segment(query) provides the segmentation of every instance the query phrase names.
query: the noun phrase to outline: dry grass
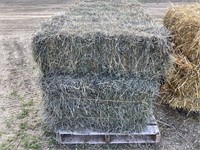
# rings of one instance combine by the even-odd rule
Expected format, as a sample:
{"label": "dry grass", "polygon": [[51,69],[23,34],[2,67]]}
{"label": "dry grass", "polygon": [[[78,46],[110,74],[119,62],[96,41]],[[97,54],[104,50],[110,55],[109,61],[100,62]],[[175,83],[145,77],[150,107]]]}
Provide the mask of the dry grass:
{"label": "dry grass", "polygon": [[172,71],[166,77],[166,82],[162,89],[164,102],[169,103],[171,107],[184,108],[191,111],[200,111],[200,4],[194,4],[192,5],[188,5],[176,7],[174,6],[169,9],[164,19],[164,24],[171,32],[173,41],[175,45],[173,53],[174,62],[174,66]]}

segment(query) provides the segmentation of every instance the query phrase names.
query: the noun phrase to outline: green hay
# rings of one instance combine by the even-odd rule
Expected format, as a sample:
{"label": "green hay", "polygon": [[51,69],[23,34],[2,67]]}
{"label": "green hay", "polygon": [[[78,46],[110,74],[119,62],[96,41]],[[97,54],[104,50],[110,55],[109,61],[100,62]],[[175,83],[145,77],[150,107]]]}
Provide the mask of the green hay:
{"label": "green hay", "polygon": [[42,86],[44,104],[45,122],[51,130],[63,129],[75,131],[92,130],[103,132],[127,132],[140,131],[147,126],[147,117],[152,114],[152,101],[158,93],[159,85],[159,80],[170,66],[170,59],[168,51],[171,46],[168,40],[168,32],[164,27],[154,22],[148,15],[144,13],[139,4],[132,0],[113,1],[111,0],[104,1],[96,0],[91,0],[79,3],[75,5],[64,14],[54,17],[49,21],[43,24],[40,30],[36,34],[33,39],[32,45],[34,58],[40,67],[42,74],[42,78],[41,82]]}
{"label": "green hay", "polygon": [[45,121],[48,127],[53,130],[62,129],[72,131],[87,131],[87,130],[103,132],[107,132],[128,133],[136,131],[140,131],[146,127],[149,115],[153,114],[152,113],[152,100],[158,95],[159,87],[159,83],[155,80],[151,80],[143,78],[131,77],[133,78],[125,78],[105,77],[93,76],[81,77],[81,78],[66,76],[56,76],[51,77],[46,77],[41,79],[43,93],[45,113]]}
{"label": "green hay", "polygon": [[169,68],[169,57],[168,50],[170,46],[167,39],[169,35],[164,27],[156,23],[146,14],[143,11],[138,4],[130,0],[128,1],[122,1],[118,2],[108,1],[86,1],[79,3],[73,7],[63,15],[57,16],[53,18],[48,22],[43,24],[42,29],[34,36],[32,44],[34,57],[44,75],[49,73],[56,74],[80,74],[84,75],[89,74],[108,74],[112,73],[120,75],[141,74],[156,76],[162,76],[167,68]]}

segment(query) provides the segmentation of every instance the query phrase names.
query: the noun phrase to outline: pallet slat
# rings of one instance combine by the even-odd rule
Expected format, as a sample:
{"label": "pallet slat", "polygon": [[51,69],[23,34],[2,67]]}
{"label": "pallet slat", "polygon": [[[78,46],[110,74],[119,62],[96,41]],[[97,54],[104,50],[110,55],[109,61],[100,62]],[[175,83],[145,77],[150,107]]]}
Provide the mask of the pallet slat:
{"label": "pallet slat", "polygon": [[69,131],[59,130],[56,132],[56,137],[57,141],[61,144],[116,144],[135,143],[156,143],[160,142],[161,135],[160,134],[159,127],[158,129],[157,123],[153,115],[148,119],[150,120],[145,130],[141,132],[135,132],[130,134],[122,133],[109,133],[88,131],[81,131],[73,132]]}
{"label": "pallet slat", "polygon": [[76,132],[58,131],[57,134],[57,141],[62,144],[105,144],[115,144],[134,143],[156,143],[160,141],[160,133],[158,128],[157,125],[149,125],[146,130],[140,133],[125,134],[115,133],[106,133],[88,132]]}

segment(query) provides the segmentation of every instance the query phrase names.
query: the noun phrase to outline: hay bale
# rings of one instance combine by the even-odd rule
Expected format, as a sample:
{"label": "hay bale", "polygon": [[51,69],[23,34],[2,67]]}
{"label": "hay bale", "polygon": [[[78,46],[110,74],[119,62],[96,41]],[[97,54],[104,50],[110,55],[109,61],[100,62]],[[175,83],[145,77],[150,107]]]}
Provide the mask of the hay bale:
{"label": "hay bale", "polygon": [[164,24],[171,32],[173,37],[172,39],[175,45],[174,46],[173,56],[174,60],[173,70],[166,77],[166,82],[161,89],[163,96],[163,101],[169,104],[173,107],[179,108],[183,108],[192,111],[200,111],[200,4],[195,4],[191,5],[179,6],[174,6],[169,9],[164,19]]}
{"label": "hay bale", "polygon": [[146,14],[144,13],[139,4],[132,0],[113,1],[111,0],[105,1],[91,0],[79,3],[75,5],[68,11],[64,14],[53,18],[48,22],[44,23],[40,31],[34,36],[32,44],[34,57],[44,75],[49,73],[56,74],[74,74],[74,73],[83,75],[90,74],[103,74],[107,75],[111,73],[120,75],[141,74],[148,74],[152,76],[160,76],[164,74],[167,67],[169,67],[169,57],[168,50],[170,46],[167,39],[168,38],[168,34],[166,30],[163,26],[156,23]]}
{"label": "hay bale", "polygon": [[152,101],[157,95],[159,91],[159,83],[155,80],[151,80],[143,77],[121,78],[115,77],[93,76],[86,76],[82,77],[72,76],[53,76],[51,77],[46,77],[41,79],[43,93],[45,116],[45,122],[50,129],[54,130],[59,129],[63,129],[73,131],[85,131],[90,130],[102,132],[106,132],[129,133],[135,131],[140,131],[145,128],[147,124],[148,116],[152,114]]}
{"label": "hay bale", "polygon": [[78,3],[68,10],[65,14],[54,17],[49,21],[43,24],[39,32],[34,36],[32,44],[34,58],[39,65],[42,72],[42,77],[41,82],[44,102],[45,122],[50,129],[66,129],[74,131],[83,130],[87,129],[104,132],[128,132],[139,131],[146,127],[147,119],[152,112],[152,101],[158,93],[159,89],[159,82],[158,78],[165,74],[170,65],[170,60],[168,51],[170,47],[168,40],[168,32],[164,27],[155,23],[148,15],[144,13],[139,4],[132,0],[113,1],[111,0],[86,0],[86,1]]}

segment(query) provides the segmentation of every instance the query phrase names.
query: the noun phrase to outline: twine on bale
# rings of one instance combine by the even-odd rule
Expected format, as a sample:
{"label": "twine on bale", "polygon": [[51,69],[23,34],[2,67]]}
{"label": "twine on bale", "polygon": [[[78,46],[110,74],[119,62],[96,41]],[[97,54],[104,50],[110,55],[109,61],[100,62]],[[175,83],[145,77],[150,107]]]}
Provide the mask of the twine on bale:
{"label": "twine on bale", "polygon": [[171,106],[175,108],[182,108],[186,109],[190,111],[200,111],[200,4],[194,4],[192,5],[178,6],[174,6],[169,9],[164,19],[164,25],[170,30],[173,37],[172,39],[175,45],[174,46],[173,56],[174,60],[173,71],[166,76],[166,83],[162,86],[161,91],[163,94],[163,101]]}
{"label": "twine on bale", "polygon": [[101,77],[97,76],[88,76],[79,78],[75,77],[67,76],[54,76],[50,77],[46,77],[41,79],[42,85],[44,104],[46,119],[45,121],[49,127],[49,128],[53,130],[60,129],[75,131],[82,131],[89,130],[103,132],[107,132],[130,133],[136,131],[140,131],[146,127],[149,117],[152,113],[152,100],[158,95],[159,91],[159,82],[155,80],[151,80],[147,78],[141,78],[136,77],[128,78]]}

